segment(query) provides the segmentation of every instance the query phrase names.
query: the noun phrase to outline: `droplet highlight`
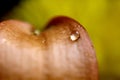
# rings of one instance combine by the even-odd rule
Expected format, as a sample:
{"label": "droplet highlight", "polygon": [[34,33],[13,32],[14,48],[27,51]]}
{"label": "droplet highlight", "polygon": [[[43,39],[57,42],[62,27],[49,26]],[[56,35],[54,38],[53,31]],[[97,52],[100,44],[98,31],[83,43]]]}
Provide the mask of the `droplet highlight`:
{"label": "droplet highlight", "polygon": [[80,33],[77,31],[76,31],[72,32],[72,34],[70,36],[70,40],[75,41],[79,39],[80,37]]}

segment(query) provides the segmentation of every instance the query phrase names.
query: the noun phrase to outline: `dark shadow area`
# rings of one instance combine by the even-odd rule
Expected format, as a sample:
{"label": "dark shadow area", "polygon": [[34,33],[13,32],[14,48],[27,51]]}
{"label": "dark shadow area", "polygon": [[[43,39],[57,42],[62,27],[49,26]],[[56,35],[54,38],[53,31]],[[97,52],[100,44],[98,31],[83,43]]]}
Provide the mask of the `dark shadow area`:
{"label": "dark shadow area", "polygon": [[18,5],[21,0],[0,0],[0,19],[5,15],[17,5]]}

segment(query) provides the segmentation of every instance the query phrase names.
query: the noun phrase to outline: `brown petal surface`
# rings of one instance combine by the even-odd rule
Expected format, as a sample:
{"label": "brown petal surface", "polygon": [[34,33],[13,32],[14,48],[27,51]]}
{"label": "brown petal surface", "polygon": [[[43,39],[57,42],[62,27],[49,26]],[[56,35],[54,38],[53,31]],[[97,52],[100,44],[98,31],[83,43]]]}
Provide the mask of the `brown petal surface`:
{"label": "brown petal surface", "polygon": [[22,22],[14,20],[10,20],[6,21],[0,23],[0,80],[98,80],[98,72],[96,58],[94,49],[92,44],[85,29],[77,22],[67,17],[60,16],[62,17],[57,17],[51,20],[46,27],[46,29],[39,35],[34,35],[32,31],[34,30],[29,24]]}

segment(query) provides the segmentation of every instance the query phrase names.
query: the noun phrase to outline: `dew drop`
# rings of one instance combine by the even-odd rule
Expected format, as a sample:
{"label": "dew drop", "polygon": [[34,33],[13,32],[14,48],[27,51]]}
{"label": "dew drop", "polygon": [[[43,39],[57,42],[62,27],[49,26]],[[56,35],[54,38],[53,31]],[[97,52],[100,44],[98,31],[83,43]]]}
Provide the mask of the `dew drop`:
{"label": "dew drop", "polygon": [[73,31],[75,32],[72,32],[71,36],[70,34],[70,39],[73,41],[75,41],[79,39],[80,37],[80,35],[78,31]]}
{"label": "dew drop", "polygon": [[39,35],[40,34],[40,30],[37,30],[37,28],[34,32],[35,35]]}

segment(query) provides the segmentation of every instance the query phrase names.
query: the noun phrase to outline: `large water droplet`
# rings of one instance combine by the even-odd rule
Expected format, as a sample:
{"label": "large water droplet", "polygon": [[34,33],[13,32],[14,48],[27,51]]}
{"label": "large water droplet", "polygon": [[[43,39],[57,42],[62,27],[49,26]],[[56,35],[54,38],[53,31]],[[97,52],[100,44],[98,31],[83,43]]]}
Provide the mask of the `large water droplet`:
{"label": "large water droplet", "polygon": [[80,37],[80,35],[78,31],[73,31],[75,32],[72,32],[71,36],[70,34],[70,39],[73,41],[75,41],[79,39]]}

